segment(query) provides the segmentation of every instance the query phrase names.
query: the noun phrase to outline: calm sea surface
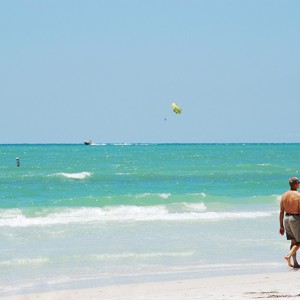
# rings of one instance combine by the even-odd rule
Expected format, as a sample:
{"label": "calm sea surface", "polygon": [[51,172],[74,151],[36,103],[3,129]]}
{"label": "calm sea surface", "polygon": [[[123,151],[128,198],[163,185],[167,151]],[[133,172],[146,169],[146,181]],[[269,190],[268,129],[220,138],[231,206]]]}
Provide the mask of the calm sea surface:
{"label": "calm sea surface", "polygon": [[[242,273],[284,271],[288,269],[282,258],[289,249],[288,242],[278,234],[279,227],[278,216],[280,195],[288,189],[288,177],[299,176],[300,144],[99,144],[87,146],[76,145],[0,145],[0,295],[106,285],[133,282],[156,281]],[[21,166],[16,165],[17,156]]]}

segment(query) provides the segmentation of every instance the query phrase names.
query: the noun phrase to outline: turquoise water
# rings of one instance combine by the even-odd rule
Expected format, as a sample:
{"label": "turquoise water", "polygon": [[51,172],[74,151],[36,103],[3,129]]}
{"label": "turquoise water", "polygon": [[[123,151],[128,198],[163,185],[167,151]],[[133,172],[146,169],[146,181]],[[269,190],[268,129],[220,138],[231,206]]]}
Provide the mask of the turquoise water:
{"label": "turquoise water", "polygon": [[[276,271],[287,270],[282,258],[288,249],[288,242],[278,234],[278,213],[280,196],[288,187],[288,177],[298,176],[298,164],[300,156],[300,144],[100,144],[88,146],[76,145],[0,145],[0,180],[1,184],[0,205],[0,268],[0,295],[78,287],[85,287],[152,280],[164,280],[228,274],[259,272],[263,270]],[[20,166],[16,167],[16,156],[20,161]]]}

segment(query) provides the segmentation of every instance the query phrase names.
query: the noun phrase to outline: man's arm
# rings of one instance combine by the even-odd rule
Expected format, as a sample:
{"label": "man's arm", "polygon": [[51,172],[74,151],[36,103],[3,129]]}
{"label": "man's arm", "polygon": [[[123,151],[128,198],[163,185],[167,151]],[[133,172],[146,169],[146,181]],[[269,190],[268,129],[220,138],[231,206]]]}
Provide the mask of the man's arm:
{"label": "man's arm", "polygon": [[285,230],[284,227],[283,221],[284,217],[284,209],[282,204],[282,200],[281,199],[280,208],[280,212],[279,216],[280,228],[279,232],[282,236],[283,235]]}

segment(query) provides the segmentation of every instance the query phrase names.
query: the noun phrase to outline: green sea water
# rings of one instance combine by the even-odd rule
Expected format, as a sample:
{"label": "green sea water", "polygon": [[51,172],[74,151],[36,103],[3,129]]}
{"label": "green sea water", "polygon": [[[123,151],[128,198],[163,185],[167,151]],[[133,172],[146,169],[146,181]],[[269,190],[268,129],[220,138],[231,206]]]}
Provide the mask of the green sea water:
{"label": "green sea water", "polygon": [[[61,144],[26,145],[0,145],[0,181],[1,185],[0,202],[0,245],[2,250],[0,254],[0,295],[67,288],[77,286],[85,287],[119,283],[180,278],[191,278],[225,273],[258,272],[267,268],[278,271],[287,270],[282,258],[288,248],[288,242],[278,234],[278,213],[280,196],[288,187],[288,177],[299,175],[300,144],[121,144],[67,145]],[[17,167],[17,157],[20,163]]]}

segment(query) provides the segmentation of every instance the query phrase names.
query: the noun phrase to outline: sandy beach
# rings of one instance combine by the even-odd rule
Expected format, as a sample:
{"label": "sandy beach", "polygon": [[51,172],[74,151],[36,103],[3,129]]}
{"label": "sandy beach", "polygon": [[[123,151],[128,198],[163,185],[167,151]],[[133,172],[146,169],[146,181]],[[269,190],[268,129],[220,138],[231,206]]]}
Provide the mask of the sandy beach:
{"label": "sandy beach", "polygon": [[276,299],[280,298],[291,299],[300,299],[300,287],[299,283],[300,277],[300,271],[291,269],[280,273],[271,273],[252,275],[245,275],[204,278],[185,280],[132,284],[108,286],[90,289],[86,289],[61,291],[24,295],[18,295],[6,297],[1,297],[1,299],[8,300],[53,300],[61,300],[70,299],[83,300],[87,299],[128,300],[150,300],[154,299],[161,300],[174,300],[187,299],[191,300],[206,299],[223,300],[230,299]]}

